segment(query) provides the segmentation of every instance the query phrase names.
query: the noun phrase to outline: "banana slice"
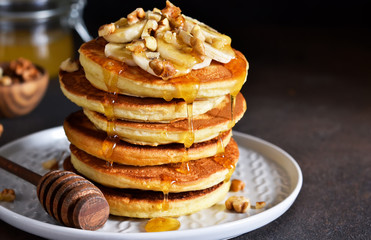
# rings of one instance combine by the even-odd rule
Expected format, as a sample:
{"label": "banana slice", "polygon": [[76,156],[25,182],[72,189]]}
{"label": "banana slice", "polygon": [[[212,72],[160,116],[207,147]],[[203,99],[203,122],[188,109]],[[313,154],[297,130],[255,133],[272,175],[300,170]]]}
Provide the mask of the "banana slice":
{"label": "banana slice", "polygon": [[[157,38],[157,51],[160,53],[161,57],[172,62],[173,63],[183,68],[191,69],[194,65],[198,63],[198,61],[196,57],[189,53],[184,52],[183,50],[178,48],[174,45],[170,43],[165,42],[162,38]],[[187,48],[186,44],[183,49]]]}
{"label": "banana slice", "polygon": [[222,63],[227,63],[236,56],[232,55],[228,54],[230,53],[226,51],[222,51],[217,49],[213,47],[209,44],[208,43],[204,43],[205,48],[205,52],[206,56],[215,60]]}
{"label": "banana slice", "polygon": [[196,24],[200,26],[200,29],[205,38],[205,41],[210,44],[214,47],[218,49],[220,49],[231,44],[231,38],[228,36],[224,34],[220,33],[216,30],[205,24],[197,20],[187,16],[183,15],[185,18],[187,22],[187,29],[192,29]]}
{"label": "banana slice", "polygon": [[191,46],[191,41],[192,35],[188,32],[181,29],[180,28],[179,35],[180,39],[185,43],[190,46]]}
{"label": "banana slice", "polygon": [[[204,24],[188,17],[187,16],[187,21],[190,21],[190,24],[193,24],[193,26],[189,26],[186,28],[193,28],[198,23],[201,31],[205,38],[204,46],[205,48],[205,53],[207,57],[223,63],[227,63],[235,57],[233,49],[229,46],[231,41],[229,37],[223,34],[221,34]],[[191,40],[192,36],[189,32],[182,30],[179,31],[179,36],[183,41],[185,43],[189,45],[191,44]],[[217,48],[212,45],[218,45],[218,48]]]}
{"label": "banana slice", "polygon": [[137,66],[137,65],[133,59],[132,54],[132,52],[127,49],[126,46],[128,44],[116,43],[107,43],[105,47],[105,56],[109,57],[116,60],[125,62],[127,65],[132,66]]}
{"label": "banana slice", "polygon": [[144,52],[140,53],[133,53],[132,56],[133,59],[137,66],[138,66],[149,73],[153,75],[157,76],[149,65],[149,63],[151,60],[147,58]]}
{"label": "banana slice", "polygon": [[108,42],[115,43],[127,43],[132,41],[132,40],[140,38],[147,20],[143,20],[131,25],[127,24],[127,21],[124,17],[114,24],[117,26],[113,32],[103,36]]}
{"label": "banana slice", "polygon": [[205,57],[204,61],[195,65],[194,65],[192,69],[196,70],[199,69],[209,66],[212,60],[213,59],[209,57]]}

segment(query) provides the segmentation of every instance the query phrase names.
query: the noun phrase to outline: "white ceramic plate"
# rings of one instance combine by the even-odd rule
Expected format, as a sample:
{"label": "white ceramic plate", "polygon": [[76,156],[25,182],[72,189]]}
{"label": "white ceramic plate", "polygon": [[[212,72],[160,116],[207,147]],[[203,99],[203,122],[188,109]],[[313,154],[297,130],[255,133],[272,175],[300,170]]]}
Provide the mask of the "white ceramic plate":
{"label": "white ceramic plate", "polygon": [[[302,186],[302,174],[299,166],[291,156],[278,147],[258,138],[242,133],[234,132],[234,139],[238,142],[240,153],[240,159],[232,178],[243,180],[247,185],[242,192],[228,194],[226,198],[232,195],[242,195],[249,198],[253,206],[258,201],[264,201],[268,204],[262,209],[251,209],[248,213],[240,214],[225,210],[224,201],[212,207],[188,216],[178,217],[182,227],[177,231],[153,233],[143,232],[147,220],[111,216],[103,228],[96,231],[89,231],[65,227],[60,225],[43,210],[36,196],[36,188],[29,183],[5,171],[0,168],[0,189],[7,188],[16,189],[16,199],[14,203],[0,202],[0,219],[22,230],[45,238],[77,240],[86,239],[92,240],[97,239],[129,239],[133,240],[146,239],[204,239],[228,239],[256,229],[271,222],[283,214],[292,204],[296,198]],[[61,126],[30,135],[10,143],[0,148],[0,154],[42,175],[47,172],[42,167],[42,163],[53,158],[62,159],[68,154],[68,142]]]}

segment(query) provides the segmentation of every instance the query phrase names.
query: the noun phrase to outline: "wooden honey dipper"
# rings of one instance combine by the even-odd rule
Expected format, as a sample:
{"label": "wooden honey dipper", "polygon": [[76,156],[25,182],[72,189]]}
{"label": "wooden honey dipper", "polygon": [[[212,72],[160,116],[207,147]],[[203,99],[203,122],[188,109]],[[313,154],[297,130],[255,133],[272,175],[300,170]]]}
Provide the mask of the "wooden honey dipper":
{"label": "wooden honey dipper", "polygon": [[107,220],[109,215],[109,206],[101,191],[93,184],[84,178],[72,172],[59,170],[52,171],[43,176],[37,174],[1,156],[0,157],[0,167],[37,186],[37,195],[41,204],[47,212],[59,222],[67,226],[89,230],[96,230],[103,226]]}

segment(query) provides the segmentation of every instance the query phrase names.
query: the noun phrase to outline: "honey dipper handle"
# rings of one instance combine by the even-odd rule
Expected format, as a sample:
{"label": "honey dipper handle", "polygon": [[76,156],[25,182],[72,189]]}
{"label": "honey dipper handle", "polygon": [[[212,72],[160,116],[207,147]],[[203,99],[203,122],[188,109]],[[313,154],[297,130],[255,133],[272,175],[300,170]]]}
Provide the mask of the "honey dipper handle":
{"label": "honey dipper handle", "polygon": [[7,171],[12,173],[21,178],[31,183],[36,186],[37,186],[39,181],[41,178],[41,176],[17,164],[1,156],[0,157],[0,167]]}

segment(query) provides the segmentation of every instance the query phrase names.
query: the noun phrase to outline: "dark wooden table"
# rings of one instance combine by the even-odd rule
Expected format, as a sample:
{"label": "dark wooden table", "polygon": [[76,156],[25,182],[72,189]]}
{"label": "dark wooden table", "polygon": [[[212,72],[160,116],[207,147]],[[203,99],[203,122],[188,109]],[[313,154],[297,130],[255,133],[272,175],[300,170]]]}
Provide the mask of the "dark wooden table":
{"label": "dark wooden table", "polygon": [[[250,63],[250,70],[247,82],[242,91],[248,101],[248,110],[244,118],[236,125],[235,130],[247,133],[262,138],[279,146],[292,155],[300,165],[304,178],[302,190],[291,208],[279,218],[266,226],[236,238],[241,239],[369,239],[371,235],[371,100],[371,29],[359,28],[307,28],[260,26],[248,26],[243,35],[233,40],[233,46],[245,53]],[[50,83],[47,94],[37,109],[27,116],[13,119],[0,119],[6,130],[0,140],[0,146],[8,142],[37,131],[60,125],[65,117],[78,108],[61,94],[57,81],[53,79]],[[39,239],[1,221],[0,226],[0,239]],[[229,35],[236,36],[241,33],[241,29],[231,29]]]}

